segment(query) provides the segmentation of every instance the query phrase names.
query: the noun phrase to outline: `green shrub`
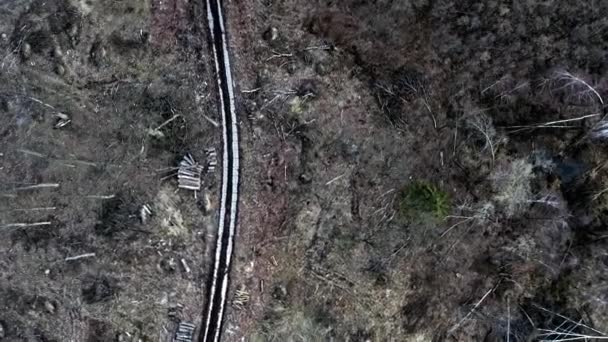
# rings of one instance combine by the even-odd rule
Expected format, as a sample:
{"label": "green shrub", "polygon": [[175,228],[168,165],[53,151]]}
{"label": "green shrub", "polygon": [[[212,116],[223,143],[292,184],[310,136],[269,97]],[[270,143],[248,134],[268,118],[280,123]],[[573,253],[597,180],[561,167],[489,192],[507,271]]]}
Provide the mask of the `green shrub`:
{"label": "green shrub", "polygon": [[450,206],[450,201],[448,193],[439,189],[438,187],[430,183],[423,181],[416,181],[406,186],[400,193],[398,199],[398,211],[401,218],[407,220],[417,220],[433,218],[443,219],[449,214]]}

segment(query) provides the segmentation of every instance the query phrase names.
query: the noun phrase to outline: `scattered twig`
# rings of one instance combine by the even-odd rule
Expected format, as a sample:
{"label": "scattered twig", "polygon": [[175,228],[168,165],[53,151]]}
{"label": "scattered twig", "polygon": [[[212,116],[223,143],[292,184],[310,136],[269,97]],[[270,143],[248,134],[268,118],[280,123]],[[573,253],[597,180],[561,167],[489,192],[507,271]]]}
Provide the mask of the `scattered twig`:
{"label": "scattered twig", "polygon": [[453,216],[449,216],[446,218],[461,218],[462,220],[458,222],[451,226],[443,232],[440,236],[440,238],[445,236],[446,235],[455,228],[461,225],[462,224],[469,222],[475,219],[475,217],[471,217]]}
{"label": "scattered twig", "polygon": [[[586,338],[608,339],[608,334],[593,328],[580,322],[577,322],[567,317],[555,312],[540,306],[536,304],[533,304],[534,307],[538,309],[546,312],[561,318],[566,322],[568,322],[587,329],[595,333],[601,335],[599,336],[589,336]],[[551,330],[545,329],[538,329],[541,330],[546,330],[550,331]],[[578,338],[581,339],[583,338]]]}
{"label": "scattered twig", "polygon": [[485,293],[481,299],[476,303],[466,316],[462,319],[453,327],[447,332],[451,334],[459,328],[465,320],[467,320],[476,310],[482,303],[497,287],[500,283],[500,280],[498,284],[497,284]]}
{"label": "scattered twig", "polygon": [[506,77],[507,76],[503,76],[495,82],[491,84],[487,87],[483,89],[480,93],[482,95],[486,94],[485,93],[501,83],[502,82],[503,82]]}
{"label": "scattered twig", "polygon": [[98,167],[98,164],[90,161],[73,159],[59,159],[51,157],[35,151],[24,149],[17,149],[17,153],[18,152],[35,157],[47,159],[51,161],[55,161],[67,166],[74,167],[76,166],[69,164],[71,163],[78,164],[91,167]]}
{"label": "scattered twig", "polygon": [[329,185],[342,178],[347,174],[343,174],[341,175],[340,175],[334,178],[327,182],[326,181],[326,185]]}
{"label": "scattered twig", "polygon": [[25,149],[17,149],[18,152],[33,156],[41,158],[46,158],[46,156],[38,152],[33,151]]}
{"label": "scattered twig", "polygon": [[268,61],[278,58],[286,58],[293,57],[293,54],[291,53],[279,53],[273,52],[273,55],[265,60]]}
{"label": "scattered twig", "polygon": [[553,338],[549,339],[542,339],[538,341],[542,342],[556,342],[575,341],[604,340],[608,340],[608,336],[602,336],[590,335],[574,333],[566,331],[554,331],[550,330],[540,329],[540,332],[546,332],[537,336],[541,337],[545,337],[557,335],[564,336],[564,337]]}
{"label": "scattered twig", "polygon": [[219,123],[203,113],[202,116],[209,122],[214,126],[217,127],[219,127]]}
{"label": "scattered twig", "polygon": [[445,230],[440,236],[442,238],[455,228],[461,225],[466,223],[473,222],[476,224],[480,224],[485,222],[490,219],[493,214],[494,210],[493,206],[487,204],[477,208],[472,208],[465,203],[459,206],[459,210],[462,212],[467,212],[472,214],[470,215],[450,215],[445,218],[450,219],[458,219],[460,220]]}
{"label": "scattered twig", "polygon": [[180,114],[175,114],[170,118],[155,128],[148,128],[147,133],[151,136],[158,138],[164,138],[165,136],[161,129],[181,116]]}
{"label": "scattered twig", "polygon": [[28,228],[33,227],[48,226],[52,224],[52,222],[48,221],[44,221],[46,222],[23,223],[11,223],[5,224],[0,226],[0,228],[4,229],[13,228]]}
{"label": "scattered twig", "polygon": [[161,129],[176,119],[182,116],[180,115],[182,114],[175,114],[174,116],[164,122],[155,129],[157,131]]}
{"label": "scattered twig", "polygon": [[592,196],[592,201],[595,201],[599,199],[604,193],[608,192],[608,188],[606,188],[602,190]]}
{"label": "scattered twig", "polygon": [[56,207],[39,207],[37,208],[21,208],[6,210],[9,211],[27,212],[30,211],[47,211],[56,210]]}
{"label": "scattered twig", "polygon": [[495,162],[495,156],[497,149],[493,141],[495,137],[495,133],[492,121],[491,119],[483,114],[480,114],[475,116],[471,119],[469,123],[473,127],[483,135],[490,150],[492,160],[492,164],[496,163]]}
{"label": "scattered twig", "polygon": [[160,179],[161,182],[174,177],[177,175],[177,172],[173,172],[161,178]]}
{"label": "scattered twig", "polygon": [[115,197],[115,195],[113,194],[111,195],[87,195],[86,198],[97,199],[111,199]]}
{"label": "scattered twig", "polygon": [[158,173],[162,173],[171,171],[175,171],[179,169],[179,167],[168,167],[164,168],[153,170]]}
{"label": "scattered twig", "polygon": [[282,90],[278,90],[274,92],[277,95],[285,95],[283,96],[296,95],[298,92],[295,90],[285,90],[287,91]]}
{"label": "scattered twig", "polygon": [[57,120],[54,126],[57,129],[62,128],[70,124],[72,121],[69,117],[69,116],[63,113],[59,113],[59,112],[55,114]]}
{"label": "scattered twig", "polygon": [[608,120],[607,122],[605,118],[601,119],[592,130],[591,134],[593,138],[598,139],[604,139],[608,138]]}
{"label": "scattered twig", "polygon": [[150,207],[146,204],[145,204],[141,207],[140,212],[140,219],[143,224],[146,224],[150,216],[152,216],[152,211]]}
{"label": "scattered twig", "polygon": [[55,115],[61,119],[61,118],[65,118],[65,120],[59,121],[63,123],[62,125],[58,127],[56,125],[56,128],[62,127],[70,123],[69,116],[59,111],[53,106],[36,98],[30,96],[26,96],[24,97],[32,101],[50,109],[55,112]]}
{"label": "scattered twig", "polygon": [[389,256],[382,260],[381,264],[384,265],[390,264],[398,254],[408,246],[411,239],[412,238],[408,237],[407,240]]}
{"label": "scattered twig", "polygon": [[531,326],[532,326],[532,328],[536,329],[536,325],[528,314],[523,307],[520,306],[520,310],[523,312]]}
{"label": "scattered twig", "polygon": [[66,263],[68,261],[72,261],[80,259],[87,258],[95,257],[96,255],[96,253],[86,253],[84,254],[79,255],[75,256],[67,257],[65,259]]}
{"label": "scattered twig", "polygon": [[307,47],[304,49],[305,51],[314,50],[331,50],[333,46],[325,44],[327,45],[311,46]]}
{"label": "scattered twig", "polygon": [[241,93],[246,93],[244,94],[259,92],[257,91],[261,90],[261,87],[257,87],[259,88],[256,88],[248,90],[241,90]]}
{"label": "scattered twig", "polygon": [[186,273],[191,273],[191,270],[188,265],[185,259],[181,257],[180,262],[183,268]]}
{"label": "scattered twig", "polygon": [[66,163],[71,163],[80,164],[85,166],[94,167],[98,167],[98,163],[97,165],[96,163],[82,160],[70,160],[60,159],[56,159],[56,161],[63,163],[66,165],[68,164]]}
{"label": "scattered twig", "polygon": [[554,125],[577,121],[588,119],[586,118],[596,117],[602,114],[597,113],[592,113],[594,114],[589,114],[574,118],[559,120],[541,123],[528,125],[521,125],[509,126],[506,128],[541,128],[545,127],[550,128],[566,127],[568,128],[576,126],[562,126],[564,125],[557,126]]}
{"label": "scattered twig", "polygon": [[236,308],[241,309],[249,302],[250,298],[250,294],[243,285],[241,288],[237,290],[236,291],[234,297],[233,304]]}
{"label": "scattered twig", "polygon": [[529,83],[527,82],[523,82],[519,84],[518,84],[514,87],[511,89],[509,89],[500,93],[495,96],[496,99],[500,99],[502,100],[506,98],[516,92],[516,91],[529,85]]}
{"label": "scattered twig", "polygon": [[265,109],[266,108],[276,101],[282,98],[282,97],[289,98],[289,96],[296,95],[298,91],[292,90],[289,90],[285,91],[276,91],[274,92],[275,96],[270,100],[265,103],[260,109],[261,110]]}
{"label": "scattered twig", "polygon": [[598,91],[588,83],[580,77],[574,75],[569,72],[565,71],[555,72],[555,79],[558,81],[564,82],[563,86],[557,89],[558,90],[566,89],[570,87],[574,95],[580,98],[593,98],[597,99],[603,108],[604,105],[604,101]]}
{"label": "scattered twig", "polygon": [[50,188],[57,188],[61,185],[57,183],[41,183],[39,184],[32,185],[16,188],[12,190],[17,191],[21,191],[32,190]]}
{"label": "scattered twig", "polygon": [[17,151],[24,154],[33,156],[41,158],[46,158],[47,156],[41,153],[34,151],[26,149],[17,149]]}
{"label": "scattered twig", "polygon": [[541,204],[558,209],[560,209],[561,205],[559,198],[550,195],[547,195],[540,197],[537,199],[529,199],[524,201],[527,203],[534,203]]}
{"label": "scattered twig", "polygon": [[36,98],[29,96],[27,98],[39,104],[51,109],[55,110],[55,107]]}

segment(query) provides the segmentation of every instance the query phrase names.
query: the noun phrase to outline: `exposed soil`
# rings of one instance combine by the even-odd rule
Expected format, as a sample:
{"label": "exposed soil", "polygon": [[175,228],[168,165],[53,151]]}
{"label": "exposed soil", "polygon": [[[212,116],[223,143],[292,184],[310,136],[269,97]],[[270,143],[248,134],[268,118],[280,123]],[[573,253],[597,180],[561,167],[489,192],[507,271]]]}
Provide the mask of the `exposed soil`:
{"label": "exposed soil", "polygon": [[[607,266],[608,175],[601,127],[608,99],[608,3],[552,1],[347,1],[241,0],[226,3],[241,128],[242,181],[238,239],[224,337],[225,341],[506,341],[557,340],[551,329],[597,336],[608,330]],[[178,321],[200,323],[216,223],[219,173],[205,173],[201,193],[178,189],[174,168],[188,152],[204,166],[208,147],[220,148],[215,85],[202,2],[179,0],[76,1],[0,1],[0,175],[0,341],[171,341]],[[142,206],[149,205],[152,214],[142,218]]]}

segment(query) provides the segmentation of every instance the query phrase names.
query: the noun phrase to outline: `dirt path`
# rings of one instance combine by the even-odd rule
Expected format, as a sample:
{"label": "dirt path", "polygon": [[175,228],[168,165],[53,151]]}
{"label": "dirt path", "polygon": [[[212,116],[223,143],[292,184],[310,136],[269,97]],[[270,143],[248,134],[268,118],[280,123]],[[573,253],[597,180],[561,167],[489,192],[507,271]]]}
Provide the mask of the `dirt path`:
{"label": "dirt path", "polygon": [[223,8],[221,0],[207,0],[208,22],[213,48],[220,103],[220,112],[222,123],[223,157],[219,223],[216,246],[215,257],[208,295],[205,321],[203,323],[201,341],[219,341],[222,331],[222,323],[228,289],[231,261],[233,255],[238,205],[239,165],[239,144],[233,82],[230,61],[230,53],[228,46],[224,20]]}

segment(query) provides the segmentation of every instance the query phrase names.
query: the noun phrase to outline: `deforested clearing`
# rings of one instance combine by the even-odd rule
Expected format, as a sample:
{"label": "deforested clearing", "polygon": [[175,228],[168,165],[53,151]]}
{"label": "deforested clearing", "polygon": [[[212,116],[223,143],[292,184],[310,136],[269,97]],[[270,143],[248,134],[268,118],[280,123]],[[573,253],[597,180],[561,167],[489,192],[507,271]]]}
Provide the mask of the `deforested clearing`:
{"label": "deforested clearing", "polygon": [[[608,2],[536,1],[354,1],[241,0],[224,2],[241,143],[238,226],[222,341],[552,341],[608,339],[608,165],[607,161],[608,41]],[[218,92],[204,1],[169,0],[77,1],[0,0],[0,263],[0,341],[172,341],[181,328],[195,334],[202,323],[219,217],[223,151]]]}

